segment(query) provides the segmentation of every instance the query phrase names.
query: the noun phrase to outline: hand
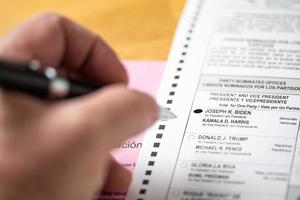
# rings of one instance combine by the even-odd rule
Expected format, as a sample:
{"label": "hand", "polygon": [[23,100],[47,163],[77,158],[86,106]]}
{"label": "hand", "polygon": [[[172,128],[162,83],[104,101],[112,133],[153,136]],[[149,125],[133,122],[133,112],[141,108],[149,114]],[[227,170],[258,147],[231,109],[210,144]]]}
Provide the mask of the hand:
{"label": "hand", "polygon": [[[114,185],[110,180],[107,184],[107,177],[112,177],[108,171],[120,168],[111,158],[110,153],[111,149],[118,146],[121,142],[151,125],[158,118],[158,109],[154,100],[147,95],[127,89],[124,85],[127,81],[126,73],[115,54],[99,37],[67,19],[54,14],[43,14],[20,25],[0,41],[0,57],[20,61],[29,61],[33,59],[39,59],[43,65],[56,67],[58,71],[74,78],[87,79],[107,86],[97,92],[73,99],[56,102],[47,102],[22,94],[1,89],[0,94],[0,199],[13,200],[27,199],[34,200],[38,199],[61,200],[87,200],[92,198],[96,191],[103,188],[105,184]],[[118,180],[122,183],[122,177]]]}

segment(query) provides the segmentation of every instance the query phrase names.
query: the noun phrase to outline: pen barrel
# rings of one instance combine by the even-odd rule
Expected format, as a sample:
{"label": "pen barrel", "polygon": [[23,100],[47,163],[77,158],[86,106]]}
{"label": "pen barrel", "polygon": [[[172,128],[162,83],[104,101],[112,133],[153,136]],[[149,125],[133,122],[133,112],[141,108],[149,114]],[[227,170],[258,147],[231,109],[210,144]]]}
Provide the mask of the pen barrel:
{"label": "pen barrel", "polygon": [[88,82],[76,80],[71,80],[60,76],[53,72],[51,68],[45,70],[44,73],[36,71],[30,70],[27,65],[20,64],[0,61],[0,87],[7,89],[21,92],[30,94],[41,98],[60,99],[76,97],[92,92],[100,88],[101,87]]}
{"label": "pen barrel", "polygon": [[68,98],[70,98],[80,96],[94,91],[100,88],[101,87],[92,84],[88,82],[81,81],[75,80],[70,80],[70,84],[69,93],[67,97]]}
{"label": "pen barrel", "polygon": [[[31,94],[35,96],[42,97],[46,97],[48,94],[49,81],[48,81],[47,77],[39,75],[35,73],[28,70],[22,70],[8,66],[7,67],[2,65],[0,69],[0,86],[4,88],[14,90]],[[23,72],[26,71],[26,73]]]}

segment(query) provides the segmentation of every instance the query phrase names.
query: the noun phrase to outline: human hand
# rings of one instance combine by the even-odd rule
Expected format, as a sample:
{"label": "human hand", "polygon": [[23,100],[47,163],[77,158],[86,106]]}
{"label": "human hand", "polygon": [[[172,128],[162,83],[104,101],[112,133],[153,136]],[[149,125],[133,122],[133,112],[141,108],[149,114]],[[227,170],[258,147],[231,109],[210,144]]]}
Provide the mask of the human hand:
{"label": "human hand", "polygon": [[[107,185],[114,185],[114,183],[107,179],[109,172],[120,167],[111,159],[110,151],[127,138],[141,131],[151,125],[158,116],[158,109],[154,100],[147,95],[127,89],[124,85],[127,81],[126,73],[113,51],[97,36],[67,19],[54,14],[43,14],[28,21],[17,27],[5,37],[0,40],[0,58],[22,61],[40,60],[43,65],[53,66],[61,73],[73,78],[86,79],[106,86],[102,89],[93,93],[73,99],[56,102],[47,102],[22,94],[1,89],[0,94],[0,199],[13,200],[27,199],[34,200],[52,199],[59,200],[85,200],[92,199],[95,192]],[[118,181],[122,182],[122,177]]]}

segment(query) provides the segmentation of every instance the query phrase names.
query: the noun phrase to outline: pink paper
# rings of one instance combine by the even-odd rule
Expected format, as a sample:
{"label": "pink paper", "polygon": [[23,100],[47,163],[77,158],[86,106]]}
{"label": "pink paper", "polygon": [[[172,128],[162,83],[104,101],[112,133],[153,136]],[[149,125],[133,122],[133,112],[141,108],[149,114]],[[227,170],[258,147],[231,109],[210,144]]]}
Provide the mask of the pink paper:
{"label": "pink paper", "polygon": [[[160,82],[165,66],[165,62],[161,61],[125,61],[124,64],[127,70],[129,78],[129,87],[143,92],[147,93],[152,96],[155,97],[159,87]],[[136,136],[129,139],[120,145],[120,147],[112,152],[115,159],[123,166],[132,172],[133,172],[138,155],[142,144],[144,133],[141,133]],[[125,199],[126,191],[119,191],[111,192],[107,191],[101,194],[96,200],[118,200]]]}
{"label": "pink paper", "polygon": [[[161,61],[126,61],[124,63],[126,67],[129,77],[129,87],[137,90],[145,92],[149,94],[154,97],[155,97],[159,87],[160,82],[165,66],[165,62]],[[121,163],[125,167],[132,171],[133,171],[139,151],[141,147],[144,133],[141,133],[135,137],[129,139],[121,144],[120,148],[115,150],[113,154],[117,161]]]}

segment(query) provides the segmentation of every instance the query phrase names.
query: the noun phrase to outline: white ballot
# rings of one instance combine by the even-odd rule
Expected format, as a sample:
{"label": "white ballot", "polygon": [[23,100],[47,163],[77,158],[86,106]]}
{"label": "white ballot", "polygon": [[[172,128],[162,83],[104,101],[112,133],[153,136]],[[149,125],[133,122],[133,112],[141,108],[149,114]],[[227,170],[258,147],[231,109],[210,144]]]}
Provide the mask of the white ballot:
{"label": "white ballot", "polygon": [[300,200],[300,140],[299,136],[300,102],[300,0],[188,0],[177,31],[157,99],[159,105],[170,108],[177,116],[176,120],[158,121],[146,134],[127,199],[132,200],[160,200],[164,199],[185,200]]}

